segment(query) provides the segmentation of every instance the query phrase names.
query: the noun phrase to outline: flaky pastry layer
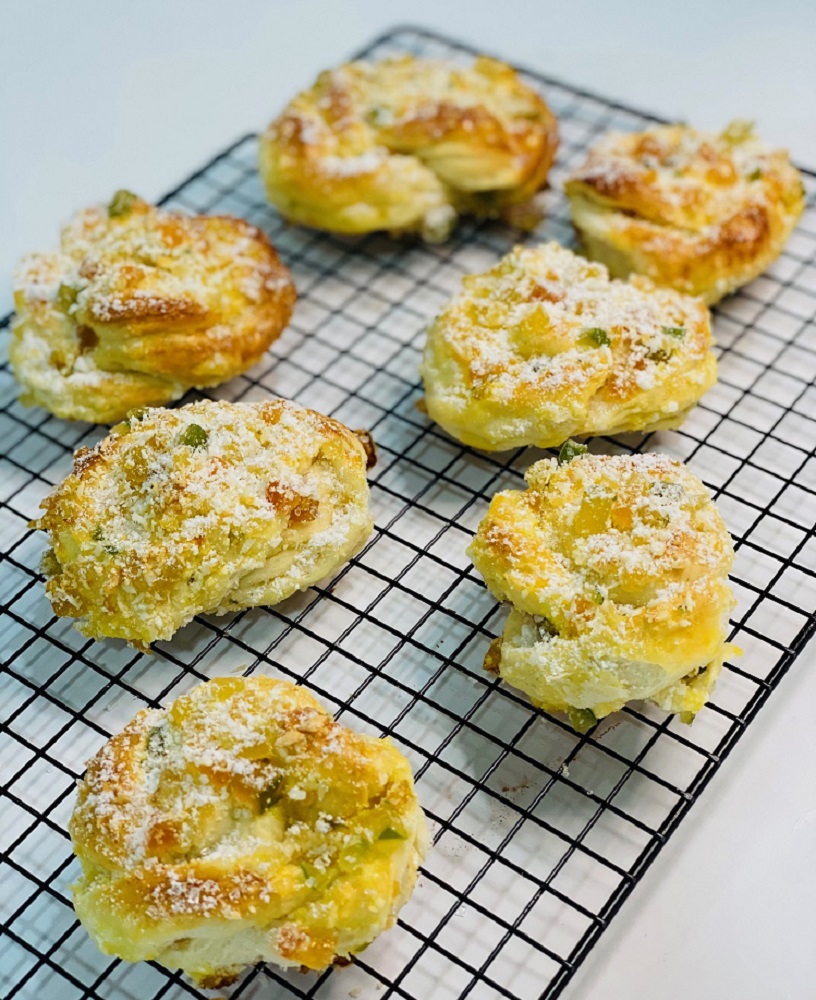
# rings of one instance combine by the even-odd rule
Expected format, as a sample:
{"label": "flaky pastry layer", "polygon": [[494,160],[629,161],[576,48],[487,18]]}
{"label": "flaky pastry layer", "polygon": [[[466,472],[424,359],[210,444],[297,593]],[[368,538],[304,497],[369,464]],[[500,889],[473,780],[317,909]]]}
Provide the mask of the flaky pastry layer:
{"label": "flaky pastry layer", "polygon": [[494,217],[528,200],[543,186],[557,147],[557,121],[541,97],[522,82],[511,67],[481,56],[469,67],[406,56],[374,62],[354,62],[320,74],[313,87],[297,96],[263,134],[260,149],[260,168],[270,200],[288,220],[316,228],[352,234],[386,230],[396,233],[418,231],[431,242],[445,240],[460,213]]}
{"label": "flaky pastry layer", "polygon": [[701,301],[637,278],[629,282],[611,280],[606,269],[552,242],[538,247],[517,247],[487,273],[464,277],[462,291],[445,306],[429,328],[422,366],[427,414],[458,440],[483,450],[499,450],[528,445],[550,448],[575,435],[603,434],[677,426],[717,377],[708,310]]}
{"label": "flaky pastry layer", "polygon": [[633,272],[645,275],[658,284],[703,297],[709,303],[714,303],[763,272],[779,255],[804,209],[804,189],[800,173],[791,165],[787,151],[771,149],[758,138],[748,122],[733,122],[721,133],[702,132],[683,125],[659,126],[633,134],[613,133],[603,138],[589,153],[586,162],[565,181],[574,223],[590,258],[603,262],[614,276],[624,277]]}
{"label": "flaky pastry layer", "polygon": [[212,680],[193,689],[162,710],[144,710],[98,751],[80,784],[69,831],[84,874],[73,890],[76,913],[101,950],[130,961],[155,960],[170,968],[181,968],[201,986],[215,988],[232,983],[244,966],[263,961],[318,970],[363,948],[391,924],[411,892],[428,843],[427,825],[415,794],[409,764],[390,741],[357,734],[335,722],[311,693],[290,683],[255,675]]}
{"label": "flaky pastry layer", "polygon": [[47,593],[56,614],[74,617],[85,635],[122,637],[140,649],[169,636],[199,613],[221,614],[243,608],[276,603],[322,579],[352,556],[364,543],[372,528],[366,470],[370,455],[362,439],[339,422],[281,399],[260,403],[199,402],[175,410],[139,409],[93,449],[79,449],[74,458],[74,471],[42,501],[43,515],[32,525],[48,533],[51,547],[43,562]]}
{"label": "flaky pastry layer", "polygon": [[58,252],[32,254],[22,261],[15,275],[15,310],[9,356],[26,404],[43,406],[59,417],[106,423],[122,420],[133,407],[161,405],[181,397],[189,388],[211,386],[228,380],[255,364],[288,323],[296,297],[291,278],[264,234],[246,221],[225,216],[188,216],[151,206],[128,192],[118,192],[109,206],[89,208],[77,214],[63,230]]}
{"label": "flaky pastry layer", "polygon": [[669,711],[692,714],[701,708],[728,652],[729,615],[735,603],[727,577],[735,555],[730,536],[705,486],[680,463],[660,454],[606,456],[582,454],[560,464],[552,458],[538,462],[527,471],[527,490],[499,492],[493,499],[468,552],[494,596],[514,606],[503,635],[488,664],[545,710],[589,711],[598,719],[636,699],[652,699]]}

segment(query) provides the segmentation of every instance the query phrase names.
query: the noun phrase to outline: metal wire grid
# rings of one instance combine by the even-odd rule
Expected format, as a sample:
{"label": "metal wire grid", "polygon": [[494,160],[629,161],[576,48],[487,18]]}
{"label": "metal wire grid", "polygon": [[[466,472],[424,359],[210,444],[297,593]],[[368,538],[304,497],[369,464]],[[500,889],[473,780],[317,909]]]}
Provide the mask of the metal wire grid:
{"label": "metal wire grid", "polygon": [[[92,643],[50,612],[37,569],[44,543],[25,528],[43,495],[69,471],[72,450],[100,439],[101,431],[20,407],[7,365],[2,369],[0,519],[0,662],[0,777],[3,797],[0,980],[7,998],[52,1000],[205,997],[179,976],[152,964],[127,965],[99,954],[73,916],[67,887],[79,875],[64,831],[83,762],[140,707],[165,703],[205,677],[256,669],[302,681],[358,730],[389,734],[411,760],[436,839],[414,894],[395,927],[345,970],[303,975],[259,966],[231,994],[242,997],[556,997],[813,632],[816,601],[816,461],[809,450],[816,426],[816,331],[816,212],[811,208],[778,262],[760,279],[717,309],[715,325],[721,358],[720,381],[678,431],[594,440],[592,451],[662,450],[683,460],[710,486],[736,540],[734,641],[746,652],[722,674],[712,702],[689,728],[647,706],[635,705],[581,737],[481,670],[483,654],[504,618],[463,554],[493,492],[520,484],[522,471],[539,456],[530,449],[488,457],[457,445],[419,413],[417,368],[424,326],[466,272],[484,269],[521,237],[498,224],[466,223],[444,248],[398,243],[376,236],[351,241],[287,227],[265,204],[255,167],[256,139],[248,136],[172,191],[165,202],[198,212],[234,212],[262,225],[291,267],[301,296],[292,325],[258,367],[212,394],[237,401],[283,395],[373,431],[381,458],[370,479],[377,529],[365,551],[330,582],[278,606],[220,618],[200,618],[147,658],[116,642]],[[529,73],[560,118],[562,143],[544,224],[529,240],[573,241],[559,179],[608,128],[636,128],[653,118]],[[375,57],[405,51],[457,59],[471,55],[466,47],[415,29],[399,29],[376,41],[362,54]]]}

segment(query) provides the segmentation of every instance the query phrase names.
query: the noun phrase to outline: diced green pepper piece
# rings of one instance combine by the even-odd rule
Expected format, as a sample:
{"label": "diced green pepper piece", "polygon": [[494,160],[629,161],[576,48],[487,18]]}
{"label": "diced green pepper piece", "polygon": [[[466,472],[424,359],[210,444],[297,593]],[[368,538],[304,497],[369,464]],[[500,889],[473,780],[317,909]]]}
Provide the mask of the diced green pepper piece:
{"label": "diced green pepper piece", "polygon": [[598,327],[583,330],[583,336],[598,347],[611,345],[611,340],[606,330]]}
{"label": "diced green pepper piece", "polygon": [[405,835],[394,829],[387,826],[379,835],[378,840],[404,840],[406,839]]}
{"label": "diced green pepper piece", "polygon": [[56,303],[59,309],[67,313],[76,301],[78,294],[78,290],[69,285],[64,284],[60,284],[56,297]]}
{"label": "diced green pepper piece", "polygon": [[545,616],[536,616],[536,624],[540,635],[542,639],[546,637],[555,637],[559,635],[559,631],[553,622]]}
{"label": "diced green pepper piece", "polygon": [[570,708],[568,711],[569,721],[575,731],[582,734],[587,732],[597,724],[598,720],[594,713],[588,709]]}
{"label": "diced green pepper piece", "polygon": [[189,424],[179,437],[179,443],[194,449],[206,446],[208,441],[209,435],[205,429],[196,424]]}
{"label": "diced green pepper piece", "polygon": [[570,462],[577,457],[586,453],[588,449],[586,446],[569,439],[563,443],[559,451],[557,460],[559,465],[565,464]]}
{"label": "diced green pepper piece", "polygon": [[679,339],[682,339],[686,334],[686,328],[682,326],[662,326],[661,329],[663,334]]}
{"label": "diced green pepper piece", "polygon": [[138,198],[134,193],[125,189],[121,189],[116,191],[108,206],[108,214],[110,218],[118,217],[129,214]]}
{"label": "diced green pepper piece", "polygon": [[264,813],[274,806],[281,799],[281,788],[283,783],[283,779],[282,775],[278,775],[269,782],[261,791],[259,795],[259,812]]}
{"label": "diced green pepper piece", "polygon": [[728,124],[721,134],[721,138],[729,145],[737,145],[744,142],[753,136],[754,126],[752,121],[743,119],[736,119]]}
{"label": "diced green pepper piece", "polygon": [[168,749],[165,727],[160,725],[149,729],[146,735],[146,750],[149,756],[162,756],[166,754]]}

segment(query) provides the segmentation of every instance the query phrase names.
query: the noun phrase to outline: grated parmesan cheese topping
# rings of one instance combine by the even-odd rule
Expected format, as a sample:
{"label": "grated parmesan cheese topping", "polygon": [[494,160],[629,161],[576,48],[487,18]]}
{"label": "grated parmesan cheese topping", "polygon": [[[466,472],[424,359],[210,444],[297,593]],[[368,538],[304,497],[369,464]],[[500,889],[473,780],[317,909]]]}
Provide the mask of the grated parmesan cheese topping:
{"label": "grated parmesan cheese topping", "polygon": [[271,903],[278,918],[329,892],[337,880],[352,877],[383,852],[372,850],[383,830],[402,830],[407,848],[423,826],[406,760],[388,742],[357,734],[339,725],[309,693],[288,683],[257,676],[246,678],[221,678],[193,689],[166,709],[142,711],[122,733],[109,741],[89,764],[70,825],[72,838],[91,884],[104,876],[113,898],[129,899],[127,885],[142,885],[138,907],[149,921],[188,916],[238,919]]}
{"label": "grated parmesan cheese topping", "polygon": [[289,275],[261,230],[241,220],[225,217],[191,217],[155,208],[129,194],[126,210],[112,212],[119,192],[109,211],[97,206],[78,213],[63,230],[60,251],[26,256],[15,273],[15,317],[9,355],[26,404],[36,403],[65,418],[113,423],[138,405],[158,405],[179,398],[187,388],[218,384],[249,368],[281,332],[291,313],[296,294]]}
{"label": "grated parmesan cheese topping", "polygon": [[433,379],[434,396],[455,399],[465,395],[507,404],[534,392],[537,400],[586,410],[597,393],[604,400],[627,399],[671,382],[681,370],[691,370],[709,354],[712,342],[708,312],[699,301],[667,290],[653,288],[648,282],[611,280],[604,265],[591,263],[553,242],[538,248],[517,248],[488,273],[463,279],[463,288],[434,322],[429,335],[426,369],[434,365],[434,351],[450,355],[461,367],[462,379]]}
{"label": "grated parmesan cheese topping", "polygon": [[[553,458],[538,462],[527,471],[528,490],[499,494],[494,500],[471,548],[472,559],[499,598],[509,598],[521,610],[546,618],[553,630],[541,634],[541,641],[597,635],[602,647],[615,635],[624,642],[645,622],[660,623],[660,628],[693,628],[696,604],[722,599],[721,587],[734,560],[731,540],[705,486],[680,464],[664,455],[651,453],[631,456],[582,455],[561,466]],[[726,587],[725,608],[730,610],[730,597]]]}
{"label": "grated parmesan cheese topping", "polygon": [[494,216],[517,202],[525,203],[542,187],[557,146],[557,122],[541,96],[523,83],[509,66],[481,57],[467,68],[441,61],[405,57],[374,62],[354,62],[321,74],[312,88],[297,95],[265,132],[261,142],[260,165],[270,199],[288,219],[332,231],[355,233],[384,229],[394,232],[420,230],[428,241],[441,242],[449,233],[458,211]]}
{"label": "grated parmesan cheese topping", "polygon": [[37,525],[50,533],[56,564],[46,587],[57,612],[82,617],[89,631],[122,636],[140,645],[170,635],[195,614],[276,601],[314,582],[353,553],[370,531],[365,450],[359,438],[339,423],[291,403],[280,400],[256,404],[201,402],[176,410],[139,410],[92,451],[80,449],[75,458],[75,472],[42,503],[46,512]]}
{"label": "grated parmesan cheese topping", "polygon": [[771,205],[787,197],[786,190],[790,189],[798,195],[801,184],[798,174],[791,166],[787,152],[770,148],[758,138],[749,122],[734,121],[720,133],[701,131],[682,125],[658,126],[639,133],[609,133],[590,150],[586,161],[566,181],[568,193],[576,191],[656,223],[700,231],[720,224],[751,205]]}
{"label": "grated parmesan cheese topping", "polygon": [[214,324],[224,312],[224,298],[240,294],[255,304],[266,295],[290,284],[259,229],[241,220],[224,217],[189,216],[156,208],[137,199],[128,213],[111,218],[103,206],[81,210],[63,229],[60,252],[53,254],[33,254],[23,259],[15,274],[15,287],[24,302],[56,301],[60,286],[67,286],[76,298],[65,310],[78,324],[111,323],[148,316],[174,315],[205,316]]}

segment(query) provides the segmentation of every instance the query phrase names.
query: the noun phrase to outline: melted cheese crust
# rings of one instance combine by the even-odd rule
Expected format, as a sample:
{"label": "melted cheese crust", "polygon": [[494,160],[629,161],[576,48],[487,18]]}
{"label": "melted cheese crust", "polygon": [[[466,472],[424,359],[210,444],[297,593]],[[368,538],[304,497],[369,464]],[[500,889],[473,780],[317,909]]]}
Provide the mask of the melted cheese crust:
{"label": "melted cheese crust", "polygon": [[341,423],[281,399],[262,403],[199,402],[176,410],[150,409],[136,412],[92,450],[80,449],[75,456],[73,473],[40,503],[46,513],[31,525],[49,533],[51,548],[43,562],[48,595],[56,614],[78,618],[78,626],[85,635],[120,637],[141,649],[157,639],[166,639],[198,613],[221,614],[241,608],[273,604],[313,584],[351,557],[363,544],[372,530],[366,474],[368,454],[362,440]]}
{"label": "melted cheese crust", "polygon": [[362,233],[384,229],[394,232],[419,231],[431,242],[446,239],[460,212],[492,217],[514,205],[527,202],[544,184],[557,147],[557,120],[539,95],[520,81],[514,69],[482,56],[469,68],[406,56],[373,63],[355,62],[321,74],[312,88],[298,95],[269,127],[261,140],[260,167],[270,200],[286,218],[311,227],[344,233]]}
{"label": "melted cheese crust", "polygon": [[635,134],[611,133],[591,150],[585,163],[566,181],[565,188],[570,199],[574,224],[590,257],[605,263],[614,275],[624,277],[634,271],[660,284],[702,297],[712,304],[760,274],[780,253],[804,209],[804,187],[785,150],[772,150],[759,140],[748,122],[734,122],[718,135],[679,125],[655,127]]}
{"label": "melted cheese crust", "polygon": [[257,676],[217,679],[197,687],[162,710],[144,710],[95,754],[80,785],[69,831],[84,874],[73,890],[76,913],[101,950],[130,961],[151,960],[185,971],[202,986],[214,988],[233,982],[244,965],[265,961],[317,969],[361,949],[389,926],[410,894],[429,840],[424,815],[416,798],[409,763],[389,740],[359,735],[339,725],[309,692],[290,683]]}
{"label": "melted cheese crust", "polygon": [[596,456],[586,454],[560,466],[552,459],[540,461],[527,470],[528,490],[501,492],[494,497],[468,552],[495,597],[514,605],[498,650],[498,667],[503,678],[526,692],[535,704],[547,710],[589,709],[600,719],[632,699],[651,698],[670,711],[694,712],[701,707],[729,649],[726,639],[730,612],[735,603],[727,578],[734,556],[730,536],[704,485],[681,464],[662,455]]}
{"label": "melted cheese crust", "polygon": [[700,300],[656,287],[641,277],[628,282],[610,280],[605,266],[591,263],[553,242],[536,248],[517,248],[485,274],[463,278],[463,289],[441,312],[429,329],[422,366],[428,414],[456,439],[487,451],[530,445],[554,447],[573,435],[599,434],[677,426],[717,377],[708,310]]}
{"label": "melted cheese crust", "polygon": [[60,417],[106,423],[121,420],[133,407],[161,405],[181,397],[190,387],[206,387],[228,380],[256,363],[289,321],[296,295],[289,275],[263,232],[242,220],[229,217],[187,216],[159,209],[131,196],[120,209],[90,208],[78,213],[62,232],[60,251],[30,255],[22,261],[15,275],[15,316],[10,356],[15,375],[23,387],[22,402],[41,405]]}

